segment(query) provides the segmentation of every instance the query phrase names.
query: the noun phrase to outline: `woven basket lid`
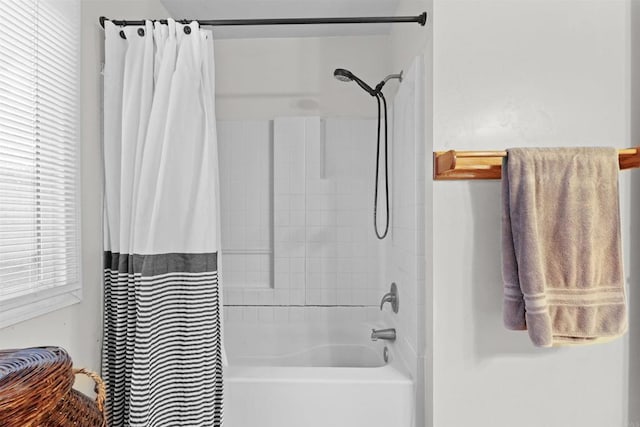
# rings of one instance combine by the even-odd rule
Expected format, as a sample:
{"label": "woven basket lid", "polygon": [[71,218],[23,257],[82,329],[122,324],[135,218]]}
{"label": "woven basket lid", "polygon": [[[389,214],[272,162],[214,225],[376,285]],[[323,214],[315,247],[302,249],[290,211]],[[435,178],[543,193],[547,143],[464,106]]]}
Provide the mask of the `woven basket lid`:
{"label": "woven basket lid", "polygon": [[15,350],[0,350],[0,404],[0,425],[5,426],[28,426],[37,421],[57,405],[60,400],[69,392],[74,381],[71,359],[64,349],[56,347],[40,347]]}

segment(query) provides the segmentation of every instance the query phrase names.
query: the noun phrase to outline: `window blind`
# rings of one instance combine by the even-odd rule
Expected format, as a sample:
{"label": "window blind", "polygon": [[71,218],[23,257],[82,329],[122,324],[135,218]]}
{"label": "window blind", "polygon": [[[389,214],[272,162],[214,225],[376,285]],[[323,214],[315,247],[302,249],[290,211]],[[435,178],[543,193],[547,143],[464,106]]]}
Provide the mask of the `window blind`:
{"label": "window blind", "polygon": [[79,189],[79,22],[79,0],[0,0],[0,277],[0,313],[7,313],[20,307],[45,307],[56,303],[60,295],[80,290]]}

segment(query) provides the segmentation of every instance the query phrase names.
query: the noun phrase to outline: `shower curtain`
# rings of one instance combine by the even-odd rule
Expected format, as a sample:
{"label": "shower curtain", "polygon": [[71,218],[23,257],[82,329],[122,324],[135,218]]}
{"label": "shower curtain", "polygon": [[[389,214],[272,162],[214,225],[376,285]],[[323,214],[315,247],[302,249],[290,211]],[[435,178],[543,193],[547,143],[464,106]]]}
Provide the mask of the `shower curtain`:
{"label": "shower curtain", "polygon": [[200,29],[196,22],[185,26],[170,20],[166,25],[148,22],[143,26],[116,27],[109,21],[105,22],[104,106],[105,234],[103,375],[108,389],[108,414],[111,426],[222,426],[222,379],[221,290],[218,283],[219,215],[218,165],[214,97],[213,41],[211,33]]}

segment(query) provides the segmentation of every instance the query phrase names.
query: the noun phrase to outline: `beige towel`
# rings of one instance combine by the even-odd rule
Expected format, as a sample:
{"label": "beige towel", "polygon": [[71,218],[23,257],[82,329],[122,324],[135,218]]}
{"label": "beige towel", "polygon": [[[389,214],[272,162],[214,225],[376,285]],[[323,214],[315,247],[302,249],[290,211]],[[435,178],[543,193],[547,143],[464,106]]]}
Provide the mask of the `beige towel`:
{"label": "beige towel", "polygon": [[624,333],[627,327],[627,320],[621,245],[618,180],[618,153],[614,148],[518,148],[508,150],[508,156],[503,163],[502,183],[503,201],[503,238],[504,321],[507,328],[515,330],[527,330],[532,341],[536,346],[545,347],[560,345],[583,344],[612,339]]}

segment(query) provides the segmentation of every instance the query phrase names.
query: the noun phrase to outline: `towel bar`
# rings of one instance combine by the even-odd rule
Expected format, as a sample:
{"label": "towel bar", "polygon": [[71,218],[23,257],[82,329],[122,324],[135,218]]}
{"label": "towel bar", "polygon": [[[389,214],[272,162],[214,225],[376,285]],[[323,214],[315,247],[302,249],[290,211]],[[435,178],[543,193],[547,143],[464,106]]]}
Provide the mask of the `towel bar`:
{"label": "towel bar", "polygon": [[[433,153],[433,179],[436,180],[501,179],[501,174],[502,160],[507,155],[506,151],[462,151],[450,150],[448,151],[438,151]],[[621,170],[640,167],[640,147],[619,150],[619,164]]]}

